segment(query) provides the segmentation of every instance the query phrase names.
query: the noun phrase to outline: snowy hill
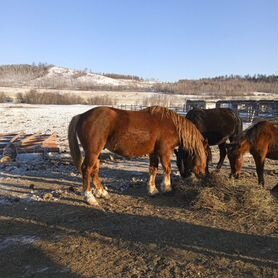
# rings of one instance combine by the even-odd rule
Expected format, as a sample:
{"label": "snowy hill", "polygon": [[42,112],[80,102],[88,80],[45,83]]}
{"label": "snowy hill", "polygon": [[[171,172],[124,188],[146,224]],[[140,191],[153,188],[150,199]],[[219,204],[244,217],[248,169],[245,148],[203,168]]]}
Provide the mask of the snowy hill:
{"label": "snowy hill", "polygon": [[12,65],[8,66],[0,66],[0,86],[20,86],[38,88],[67,89],[116,89],[117,87],[123,89],[150,89],[155,82],[148,82],[139,80],[123,79],[116,79],[99,74],[93,73],[54,66],[42,66],[20,65]]}

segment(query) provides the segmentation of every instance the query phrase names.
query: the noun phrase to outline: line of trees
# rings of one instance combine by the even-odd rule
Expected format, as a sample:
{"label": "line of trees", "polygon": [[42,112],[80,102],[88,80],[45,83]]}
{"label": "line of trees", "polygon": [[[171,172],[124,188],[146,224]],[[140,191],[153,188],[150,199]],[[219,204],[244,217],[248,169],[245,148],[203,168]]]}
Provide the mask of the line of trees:
{"label": "line of trees", "polygon": [[138,81],[144,81],[144,79],[138,76],[134,75],[127,75],[121,74],[107,73],[103,73],[103,76],[109,77],[115,79],[133,80]]}
{"label": "line of trees", "polygon": [[179,80],[178,82],[170,83],[158,83],[154,85],[156,91],[166,92],[176,94],[238,94],[242,94],[250,92],[255,92],[278,93],[278,75],[259,75],[249,76],[250,75],[242,76],[236,75],[213,77],[215,78],[204,78],[197,80]]}

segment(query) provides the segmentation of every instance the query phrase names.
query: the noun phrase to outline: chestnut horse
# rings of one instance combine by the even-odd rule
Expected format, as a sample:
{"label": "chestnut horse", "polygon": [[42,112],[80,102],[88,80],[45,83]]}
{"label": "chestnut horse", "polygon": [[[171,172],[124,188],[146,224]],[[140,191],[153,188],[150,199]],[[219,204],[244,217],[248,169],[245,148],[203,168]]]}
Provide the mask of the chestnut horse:
{"label": "chestnut horse", "polygon": [[200,109],[194,108],[187,113],[186,118],[193,122],[207,140],[209,145],[218,145],[220,153],[220,157],[219,161],[217,165],[217,169],[220,169],[222,167],[224,160],[226,156],[226,147],[225,147],[227,139],[229,139],[231,143],[242,130],[242,122],[238,114],[232,110],[228,108],[201,109]]}
{"label": "chestnut horse", "polygon": [[[171,182],[170,178],[171,170],[171,158],[174,151],[175,147],[179,146],[179,148],[191,153],[194,158],[193,172],[198,175],[205,175],[207,166],[207,145],[202,135],[194,125],[183,117],[178,115],[174,112],[162,107],[154,106],[138,111],[129,111],[106,107],[100,107],[94,108],[82,114],[74,116],[69,124],[68,133],[68,137],[70,150],[73,161],[77,168],[81,171],[83,180],[83,188],[85,199],[89,204],[96,205],[97,203],[95,197],[101,197],[108,198],[108,193],[101,183],[99,176],[99,169],[100,165],[99,158],[101,151],[106,148],[112,152],[129,158],[149,155],[149,173],[150,175],[147,187],[147,191],[151,196],[158,193],[155,182],[159,160],[159,158],[164,170],[164,178],[161,187],[162,192],[167,192],[171,191]],[[85,156],[83,162],[78,142],[78,138],[85,152]],[[91,177],[95,187],[94,196],[91,191]]]}
{"label": "chestnut horse", "polygon": [[231,144],[227,144],[228,157],[230,162],[231,170],[231,176],[239,179],[239,174],[242,167],[243,159],[243,155],[248,152],[251,153],[255,161],[256,166],[256,170],[258,178],[258,184],[264,185],[264,167],[265,159],[268,158],[274,160],[278,160],[278,124],[270,121],[261,121],[248,128],[242,132],[236,142],[232,142]]}

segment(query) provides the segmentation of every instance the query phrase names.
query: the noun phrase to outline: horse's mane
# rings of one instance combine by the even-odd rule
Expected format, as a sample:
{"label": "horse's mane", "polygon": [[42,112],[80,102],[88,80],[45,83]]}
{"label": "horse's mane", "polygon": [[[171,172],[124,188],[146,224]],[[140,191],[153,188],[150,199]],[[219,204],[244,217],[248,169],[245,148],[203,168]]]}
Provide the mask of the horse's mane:
{"label": "horse's mane", "polygon": [[200,132],[191,121],[164,107],[158,106],[152,106],[143,110],[148,111],[152,114],[157,114],[161,115],[161,119],[165,118],[167,119],[171,119],[173,123],[176,128],[179,138],[180,145],[187,150],[190,154],[197,154],[200,158],[204,158],[205,153],[203,143],[204,138]]}

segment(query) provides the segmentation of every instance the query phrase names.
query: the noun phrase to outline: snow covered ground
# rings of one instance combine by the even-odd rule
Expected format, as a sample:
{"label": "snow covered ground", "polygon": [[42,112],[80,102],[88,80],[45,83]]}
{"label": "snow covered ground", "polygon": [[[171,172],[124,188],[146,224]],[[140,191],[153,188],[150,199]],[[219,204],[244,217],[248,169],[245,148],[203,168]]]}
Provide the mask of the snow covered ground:
{"label": "snow covered ground", "polygon": [[48,133],[57,132],[59,136],[60,140],[61,148],[65,148],[67,144],[67,131],[68,125],[70,121],[73,116],[84,112],[94,107],[95,106],[83,105],[40,105],[18,104],[0,104],[0,112],[1,116],[0,123],[0,133],[4,133],[24,131],[26,133],[33,133],[37,132]]}
{"label": "snow covered ground", "polygon": [[[38,105],[22,104],[0,103],[0,112],[1,116],[0,121],[0,133],[6,133],[23,131],[26,133],[31,133],[40,132],[49,134],[54,132],[58,133],[62,150],[67,147],[67,131],[69,123],[72,117],[76,115],[84,112],[93,108],[95,106],[87,105]],[[247,123],[244,123],[244,128],[246,128],[251,124]]]}

